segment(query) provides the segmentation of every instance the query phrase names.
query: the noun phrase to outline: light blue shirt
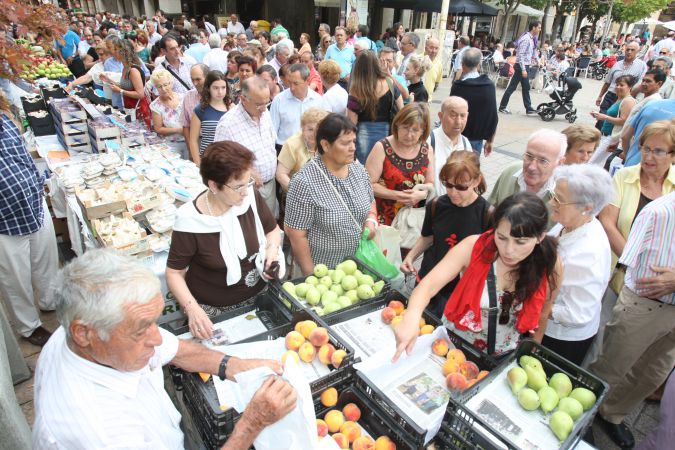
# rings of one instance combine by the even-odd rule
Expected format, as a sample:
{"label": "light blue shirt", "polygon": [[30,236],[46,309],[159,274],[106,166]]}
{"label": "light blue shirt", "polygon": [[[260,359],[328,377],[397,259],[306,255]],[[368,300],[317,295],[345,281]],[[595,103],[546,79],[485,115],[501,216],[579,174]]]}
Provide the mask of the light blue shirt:
{"label": "light blue shirt", "polygon": [[675,99],[668,99],[664,100],[655,100],[650,102],[646,105],[628,122],[634,129],[634,137],[624,163],[624,167],[634,166],[640,163],[641,159],[641,153],[639,149],[639,138],[645,127],[655,121],[672,119],[675,115]]}
{"label": "light blue shirt", "polygon": [[345,46],[341,51],[336,44],[331,44],[326,51],[325,59],[330,60],[334,60],[340,66],[341,70],[340,78],[342,79],[351,73],[352,66],[355,60],[354,48],[350,44],[345,44]]}
{"label": "light blue shirt", "polygon": [[184,53],[190,56],[195,59],[198,63],[202,63],[204,57],[210,50],[210,46],[206,44],[197,43],[190,45],[190,46]]}
{"label": "light blue shirt", "polygon": [[309,89],[306,97],[301,101],[293,95],[291,89],[286,89],[276,96],[272,102],[270,109],[272,123],[277,135],[276,144],[283,145],[289,137],[301,130],[301,115],[308,109],[315,106],[321,108],[322,106],[321,96],[313,90]]}

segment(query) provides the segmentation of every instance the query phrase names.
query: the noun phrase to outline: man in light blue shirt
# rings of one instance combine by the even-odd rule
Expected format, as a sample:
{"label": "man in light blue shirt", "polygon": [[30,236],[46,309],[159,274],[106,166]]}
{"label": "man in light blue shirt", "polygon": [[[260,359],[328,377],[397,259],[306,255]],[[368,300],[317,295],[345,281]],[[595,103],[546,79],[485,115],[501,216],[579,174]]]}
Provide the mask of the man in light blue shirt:
{"label": "man in light blue shirt", "polygon": [[271,104],[270,111],[272,123],[277,135],[276,144],[278,151],[289,137],[301,130],[301,117],[304,112],[311,107],[321,107],[322,104],[320,95],[309,88],[307,81],[309,74],[309,70],[306,65],[299,63],[290,66],[288,79],[289,79],[290,88],[283,91],[275,97]]}
{"label": "man in light blue shirt", "polygon": [[[205,55],[209,52],[211,48],[208,43],[208,33],[204,30],[200,30],[197,40],[192,42],[187,50],[184,51],[185,54],[190,56],[195,59],[198,63],[202,63]],[[191,33],[191,38],[193,36]]]}
{"label": "man in light blue shirt", "polygon": [[347,34],[344,27],[336,27],[335,32],[335,37],[336,43],[329,46],[326,52],[325,59],[333,60],[338,63],[341,69],[340,79],[339,83],[346,89],[353,64],[355,60],[354,48],[350,45],[347,44]]}
{"label": "man in light blue shirt", "polygon": [[622,131],[622,136],[632,136],[634,137],[624,160],[624,167],[634,166],[640,163],[641,159],[641,153],[639,149],[639,139],[644,128],[655,121],[664,120],[669,120],[675,117],[675,99],[668,99],[664,100],[655,100],[650,102],[646,105],[634,116],[627,122]]}

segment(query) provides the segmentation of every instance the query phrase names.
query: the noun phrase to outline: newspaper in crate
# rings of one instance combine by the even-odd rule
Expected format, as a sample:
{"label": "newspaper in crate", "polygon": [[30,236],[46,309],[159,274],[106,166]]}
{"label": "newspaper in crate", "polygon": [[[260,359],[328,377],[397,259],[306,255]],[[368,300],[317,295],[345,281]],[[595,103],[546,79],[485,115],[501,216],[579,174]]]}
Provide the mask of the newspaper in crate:
{"label": "newspaper in crate", "polygon": [[431,350],[431,344],[436,339],[443,338],[448,340],[447,330],[443,327],[438,327],[433,333],[419,337],[411,354],[402,356],[395,364],[390,363],[395,350],[394,342],[364,361],[355,365],[356,369],[363,373],[373,385],[378,387],[386,397],[410,418],[413,422],[426,431],[425,443],[428,443],[439,430],[449,399],[449,393],[442,370],[443,359],[433,354]]}
{"label": "newspaper in crate", "polygon": [[[224,321],[219,322],[213,325],[214,337],[200,341],[208,347],[212,348],[216,346],[229,345],[227,344],[238,342],[258,334],[264,333],[267,329],[253,310]],[[190,332],[179,335],[179,339],[194,339]]]}
{"label": "newspaper in crate", "polygon": [[[286,350],[285,343],[285,337],[281,337],[274,340],[269,340],[238,344],[217,346],[213,348],[226,354],[246,359],[257,358],[279,360]],[[236,405],[238,401],[235,390],[237,384],[228,380],[222,381],[217,377],[213,377],[214,384],[218,397],[221,406],[230,407]],[[305,377],[310,383],[330,373],[330,369],[316,358],[312,363],[299,362],[299,366]]]}
{"label": "newspaper in crate", "polygon": [[[525,411],[519,404],[516,396],[512,394],[506,379],[506,373],[517,364],[513,362],[501,370],[497,376],[479,392],[466,403],[466,407],[475,414],[491,429],[496,431],[508,439],[520,448],[533,450],[537,449],[546,450],[560,448],[560,443],[550,429],[548,423],[548,416],[539,409],[532,411]],[[494,440],[497,448],[507,448],[498,442],[497,438],[491,439],[489,433],[485,436],[490,440]]]}
{"label": "newspaper in crate", "polygon": [[384,323],[381,318],[381,310],[377,310],[334,325],[331,328],[354,349],[355,357],[365,360],[381,350],[395,347],[395,337],[392,329],[390,325]]}

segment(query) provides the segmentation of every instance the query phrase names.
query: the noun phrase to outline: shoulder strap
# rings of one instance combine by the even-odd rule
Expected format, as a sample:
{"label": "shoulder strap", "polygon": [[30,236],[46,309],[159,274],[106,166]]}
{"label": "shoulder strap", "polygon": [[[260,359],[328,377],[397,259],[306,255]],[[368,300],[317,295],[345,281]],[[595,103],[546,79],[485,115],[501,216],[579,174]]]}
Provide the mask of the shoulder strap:
{"label": "shoulder strap", "polygon": [[161,65],[177,80],[188,90],[190,90],[190,88],[185,81],[181,79],[179,75],[175,73],[171,66],[167,64],[166,60],[161,63]]}
{"label": "shoulder strap", "polygon": [[318,170],[323,176],[327,182],[334,192],[336,196],[340,201],[352,219],[358,230],[361,231],[361,227],[356,220],[346,204],[344,200],[335,187],[326,174],[316,162],[313,158],[312,163]]}
{"label": "shoulder strap", "polygon": [[430,134],[431,135],[430,140],[431,147],[434,149],[434,153],[436,151],[435,140],[435,130],[432,130]]}
{"label": "shoulder strap", "polygon": [[431,217],[432,223],[435,216],[437,205],[438,197],[436,197],[432,200],[431,209]]}
{"label": "shoulder strap", "polygon": [[494,264],[491,263],[490,266],[487,279],[487,285],[489,301],[488,326],[487,345],[488,354],[494,354],[496,345],[496,333],[498,314],[498,307],[496,285],[496,278],[494,270]]}

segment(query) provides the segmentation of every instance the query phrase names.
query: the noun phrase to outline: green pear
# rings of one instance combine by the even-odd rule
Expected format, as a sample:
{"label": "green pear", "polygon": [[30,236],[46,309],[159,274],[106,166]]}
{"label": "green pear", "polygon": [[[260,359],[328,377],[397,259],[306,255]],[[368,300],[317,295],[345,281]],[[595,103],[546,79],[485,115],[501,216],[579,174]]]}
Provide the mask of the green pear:
{"label": "green pear", "polygon": [[340,304],[336,301],[337,302],[333,302],[326,305],[324,305],[323,310],[324,314],[329,314],[339,310],[341,308]]}
{"label": "green pear", "polygon": [[507,381],[511,389],[513,394],[516,395],[527,383],[527,375],[524,369],[516,366],[509,370],[507,374]]}
{"label": "green pear", "polygon": [[[294,290],[295,292],[299,297],[304,298],[310,286],[309,284],[303,282],[296,285]],[[286,288],[286,283],[284,283],[283,287]]]}
{"label": "green pear", "polygon": [[526,355],[522,355],[519,361],[521,366],[521,367],[525,368],[527,366],[533,366],[538,369],[542,371],[544,370],[540,361],[537,359],[533,357]]}
{"label": "green pear", "polygon": [[590,409],[595,404],[596,400],[596,395],[591,391],[587,389],[582,387],[577,387],[568,395],[572,398],[576,399],[583,406],[583,410],[586,411]]}
{"label": "green pear", "polygon": [[384,280],[380,280],[380,281],[375,282],[373,286],[373,290],[376,295],[380,294],[385,284]]}
{"label": "green pear", "polygon": [[543,412],[547,414],[551,411],[558,405],[559,397],[555,389],[547,386],[539,390],[538,394],[540,401],[540,406]]}
{"label": "green pear", "polygon": [[538,391],[542,388],[548,386],[545,373],[541,370],[537,369],[532,365],[528,365],[524,368],[528,378],[527,385],[536,391]]}
{"label": "green pear", "polygon": [[295,295],[296,293],[296,286],[291,282],[285,282],[282,284],[282,288],[287,291],[290,295]]}
{"label": "green pear", "polygon": [[532,389],[528,388],[524,388],[519,391],[517,398],[519,403],[525,410],[532,411],[537,409],[540,404],[540,400],[537,392]]}
{"label": "green pear", "polygon": [[558,411],[565,411],[575,422],[583,413],[583,409],[582,404],[575,399],[571,397],[565,397],[559,401],[558,406]]}
{"label": "green pear", "polygon": [[560,442],[563,442],[569,435],[573,429],[574,423],[571,417],[566,413],[562,411],[557,411],[550,415],[549,422],[549,426]]}
{"label": "green pear", "polygon": [[561,398],[567,397],[571,392],[573,387],[570,378],[566,374],[558,372],[551,377],[549,381],[549,386],[556,390],[557,394]]}

